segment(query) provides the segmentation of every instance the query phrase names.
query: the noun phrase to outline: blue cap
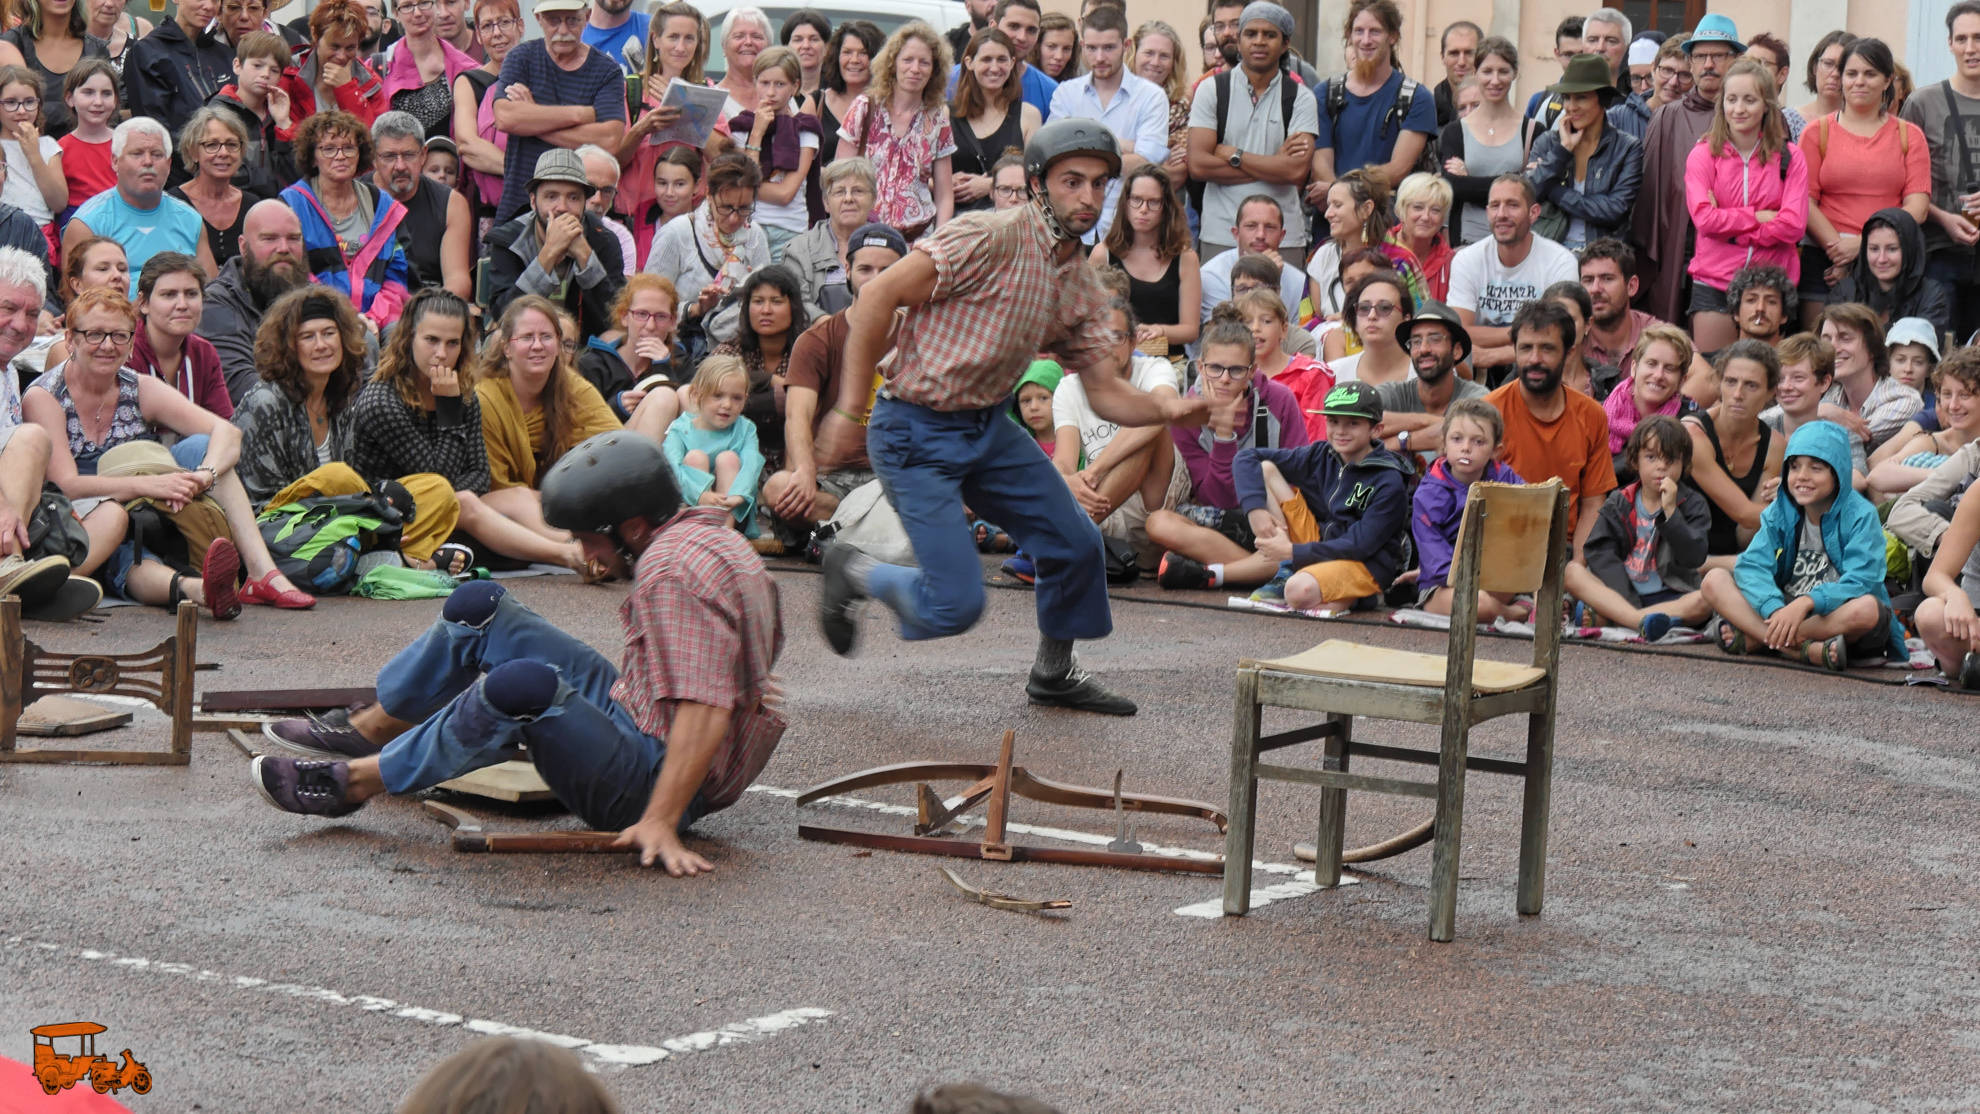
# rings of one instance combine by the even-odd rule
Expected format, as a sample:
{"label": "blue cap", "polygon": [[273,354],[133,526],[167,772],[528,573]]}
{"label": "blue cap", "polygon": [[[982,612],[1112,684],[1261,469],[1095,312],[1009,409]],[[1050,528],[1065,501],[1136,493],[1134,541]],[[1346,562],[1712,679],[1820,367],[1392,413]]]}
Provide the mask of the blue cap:
{"label": "blue cap", "polygon": [[1729,16],[1716,12],[1705,15],[1696,26],[1690,37],[1682,46],[1688,56],[1700,43],[1715,43],[1727,45],[1735,54],[1743,54],[1747,48],[1739,39],[1735,23]]}
{"label": "blue cap", "polygon": [[889,249],[904,258],[910,249],[903,234],[888,224],[873,222],[861,226],[848,241],[847,254],[848,259],[861,248],[878,247]]}

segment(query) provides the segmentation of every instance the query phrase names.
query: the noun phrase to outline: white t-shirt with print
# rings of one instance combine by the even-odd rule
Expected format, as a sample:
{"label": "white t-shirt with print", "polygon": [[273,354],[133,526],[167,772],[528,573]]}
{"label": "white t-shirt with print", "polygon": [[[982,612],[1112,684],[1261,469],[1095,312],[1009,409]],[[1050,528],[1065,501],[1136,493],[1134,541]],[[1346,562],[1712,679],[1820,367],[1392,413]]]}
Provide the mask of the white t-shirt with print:
{"label": "white t-shirt with print", "polygon": [[1448,304],[1453,309],[1473,311],[1476,324],[1501,327],[1509,325],[1523,304],[1540,299],[1543,291],[1556,282],[1578,280],[1578,266],[1575,256],[1560,244],[1535,234],[1526,257],[1515,267],[1506,267],[1500,260],[1497,242],[1489,239],[1467,246],[1456,253],[1451,263]]}
{"label": "white t-shirt with print", "polygon": [[[1091,409],[1081,376],[1070,373],[1064,377],[1055,391],[1053,401],[1053,420],[1055,429],[1071,426],[1077,429],[1082,442],[1084,463],[1092,464],[1122,428],[1116,423],[1101,418]],[[1146,392],[1165,386],[1180,393],[1180,383],[1176,369],[1168,360],[1136,354],[1132,359],[1129,381],[1136,389]]]}

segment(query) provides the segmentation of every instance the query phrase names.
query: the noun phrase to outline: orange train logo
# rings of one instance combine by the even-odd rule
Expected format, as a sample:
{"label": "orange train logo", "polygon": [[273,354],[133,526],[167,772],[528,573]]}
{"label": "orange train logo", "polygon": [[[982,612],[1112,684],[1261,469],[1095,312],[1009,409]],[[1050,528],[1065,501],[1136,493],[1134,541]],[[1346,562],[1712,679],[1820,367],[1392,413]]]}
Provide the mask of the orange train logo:
{"label": "orange train logo", "polygon": [[44,1092],[52,1096],[86,1079],[98,1094],[112,1093],[128,1087],[138,1094],[146,1094],[152,1087],[152,1077],[145,1065],[135,1059],[128,1048],[121,1053],[121,1064],[95,1051],[95,1037],[107,1030],[105,1026],[91,1022],[70,1022],[36,1027],[30,1030],[34,1040],[32,1071]]}

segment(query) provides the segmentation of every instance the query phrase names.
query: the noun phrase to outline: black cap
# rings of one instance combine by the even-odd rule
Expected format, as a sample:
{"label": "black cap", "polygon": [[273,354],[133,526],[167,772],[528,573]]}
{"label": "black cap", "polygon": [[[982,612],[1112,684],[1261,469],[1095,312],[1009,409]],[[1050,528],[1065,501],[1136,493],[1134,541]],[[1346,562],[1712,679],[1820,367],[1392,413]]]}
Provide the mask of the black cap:
{"label": "black cap", "polygon": [[1405,319],[1398,324],[1395,331],[1396,341],[1407,351],[1409,339],[1416,325],[1425,323],[1441,325],[1450,333],[1456,350],[1455,362],[1461,363],[1468,358],[1472,350],[1472,341],[1460,318],[1452,309],[1439,301],[1427,299],[1420,303],[1413,317]]}
{"label": "black cap", "polygon": [[550,468],[540,483],[541,503],[546,523],[560,529],[613,534],[624,520],[640,517],[659,519],[672,515],[683,503],[671,469],[659,444],[641,434],[621,429],[593,435],[570,450]]}
{"label": "black cap", "polygon": [[860,249],[870,247],[881,247],[895,252],[897,256],[906,257],[909,247],[903,234],[891,225],[877,222],[870,222],[859,227],[848,242],[846,255],[848,259]]}
{"label": "black cap", "polygon": [[1378,393],[1372,386],[1357,380],[1340,383],[1329,390],[1322,407],[1322,415],[1329,417],[1343,417],[1362,418],[1378,424],[1384,416],[1385,409]]}

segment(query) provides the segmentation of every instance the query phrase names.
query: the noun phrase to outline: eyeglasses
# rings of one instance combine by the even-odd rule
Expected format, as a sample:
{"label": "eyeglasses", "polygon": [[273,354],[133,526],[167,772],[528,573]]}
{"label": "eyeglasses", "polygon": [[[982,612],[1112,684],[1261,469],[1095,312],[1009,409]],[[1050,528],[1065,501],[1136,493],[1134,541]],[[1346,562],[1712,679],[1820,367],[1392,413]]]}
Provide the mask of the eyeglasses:
{"label": "eyeglasses", "polygon": [[615,185],[601,186],[595,188],[595,196],[603,198],[609,198],[616,197],[619,191],[619,187]]}
{"label": "eyeglasses", "polygon": [[319,146],[314,150],[317,156],[327,158],[352,158],[358,154],[358,148],[354,146]]}
{"label": "eyeglasses", "polygon": [[1160,209],[1163,205],[1164,199],[1160,197],[1151,198],[1130,196],[1127,200],[1128,208],[1136,210],[1151,210]]}
{"label": "eyeglasses", "polygon": [[1674,66],[1657,66],[1654,70],[1652,76],[1655,82],[1661,83],[1690,76],[1688,71]]}
{"label": "eyeglasses", "polygon": [[1707,61],[1723,63],[1731,60],[1734,55],[1730,50],[1714,50],[1700,49],[1692,52],[1690,56],[1694,61]]}
{"label": "eyeglasses", "polygon": [[711,203],[713,211],[719,216],[730,217],[748,217],[752,215],[756,207],[754,203],[739,206],[716,203]]}
{"label": "eyeglasses", "polygon": [[1206,363],[1200,364],[1200,369],[1204,377],[1222,380],[1234,380],[1249,374],[1253,368],[1243,365],[1228,365]]}
{"label": "eyeglasses", "polygon": [[1368,302],[1364,301],[1356,304],[1354,308],[1357,316],[1363,316],[1386,317],[1396,312],[1399,307],[1397,303],[1389,301],[1377,302]]}
{"label": "eyeglasses", "polygon": [[649,311],[633,309],[629,309],[626,315],[629,321],[646,322],[661,322],[674,320],[675,316],[672,312],[664,311]]}
{"label": "eyeglasses", "polygon": [[1102,334],[1108,343],[1117,345],[1128,342],[1132,334],[1122,330],[1106,330]]}
{"label": "eyeglasses", "polygon": [[400,12],[432,12],[437,6],[436,0],[402,0],[398,7]]}
{"label": "eyeglasses", "polygon": [[1652,86],[1654,74],[1630,74],[1629,79],[1632,89],[1642,90]]}
{"label": "eyeglasses", "polygon": [[1028,191],[1027,187],[1017,186],[993,186],[993,192],[997,197],[1009,200],[1023,200],[1027,195]]}
{"label": "eyeglasses", "polygon": [[8,111],[31,111],[37,109],[40,104],[39,98],[30,97],[23,99],[12,99],[0,100],[0,107]]}
{"label": "eyeglasses", "polygon": [[1402,345],[1406,350],[1413,351],[1420,349],[1435,347],[1450,347],[1450,337],[1440,331],[1410,336]]}
{"label": "eyeglasses", "polygon": [[565,14],[539,13],[537,17],[539,21],[546,29],[553,28],[574,28],[585,22],[585,17],[575,14]]}
{"label": "eyeglasses", "polygon": [[862,185],[835,187],[826,194],[827,200],[835,201],[844,200],[859,200],[874,197],[876,192]]}
{"label": "eyeglasses", "polygon": [[74,333],[78,338],[90,347],[101,348],[108,342],[114,347],[121,348],[130,344],[134,336],[133,331],[123,330],[118,331],[91,330]]}
{"label": "eyeglasses", "polygon": [[518,19],[504,17],[479,23],[477,29],[480,33],[485,34],[492,32],[513,33],[522,25]]}
{"label": "eyeglasses", "polygon": [[205,154],[239,153],[242,149],[242,144],[236,140],[206,140],[199,143],[200,148]]}

